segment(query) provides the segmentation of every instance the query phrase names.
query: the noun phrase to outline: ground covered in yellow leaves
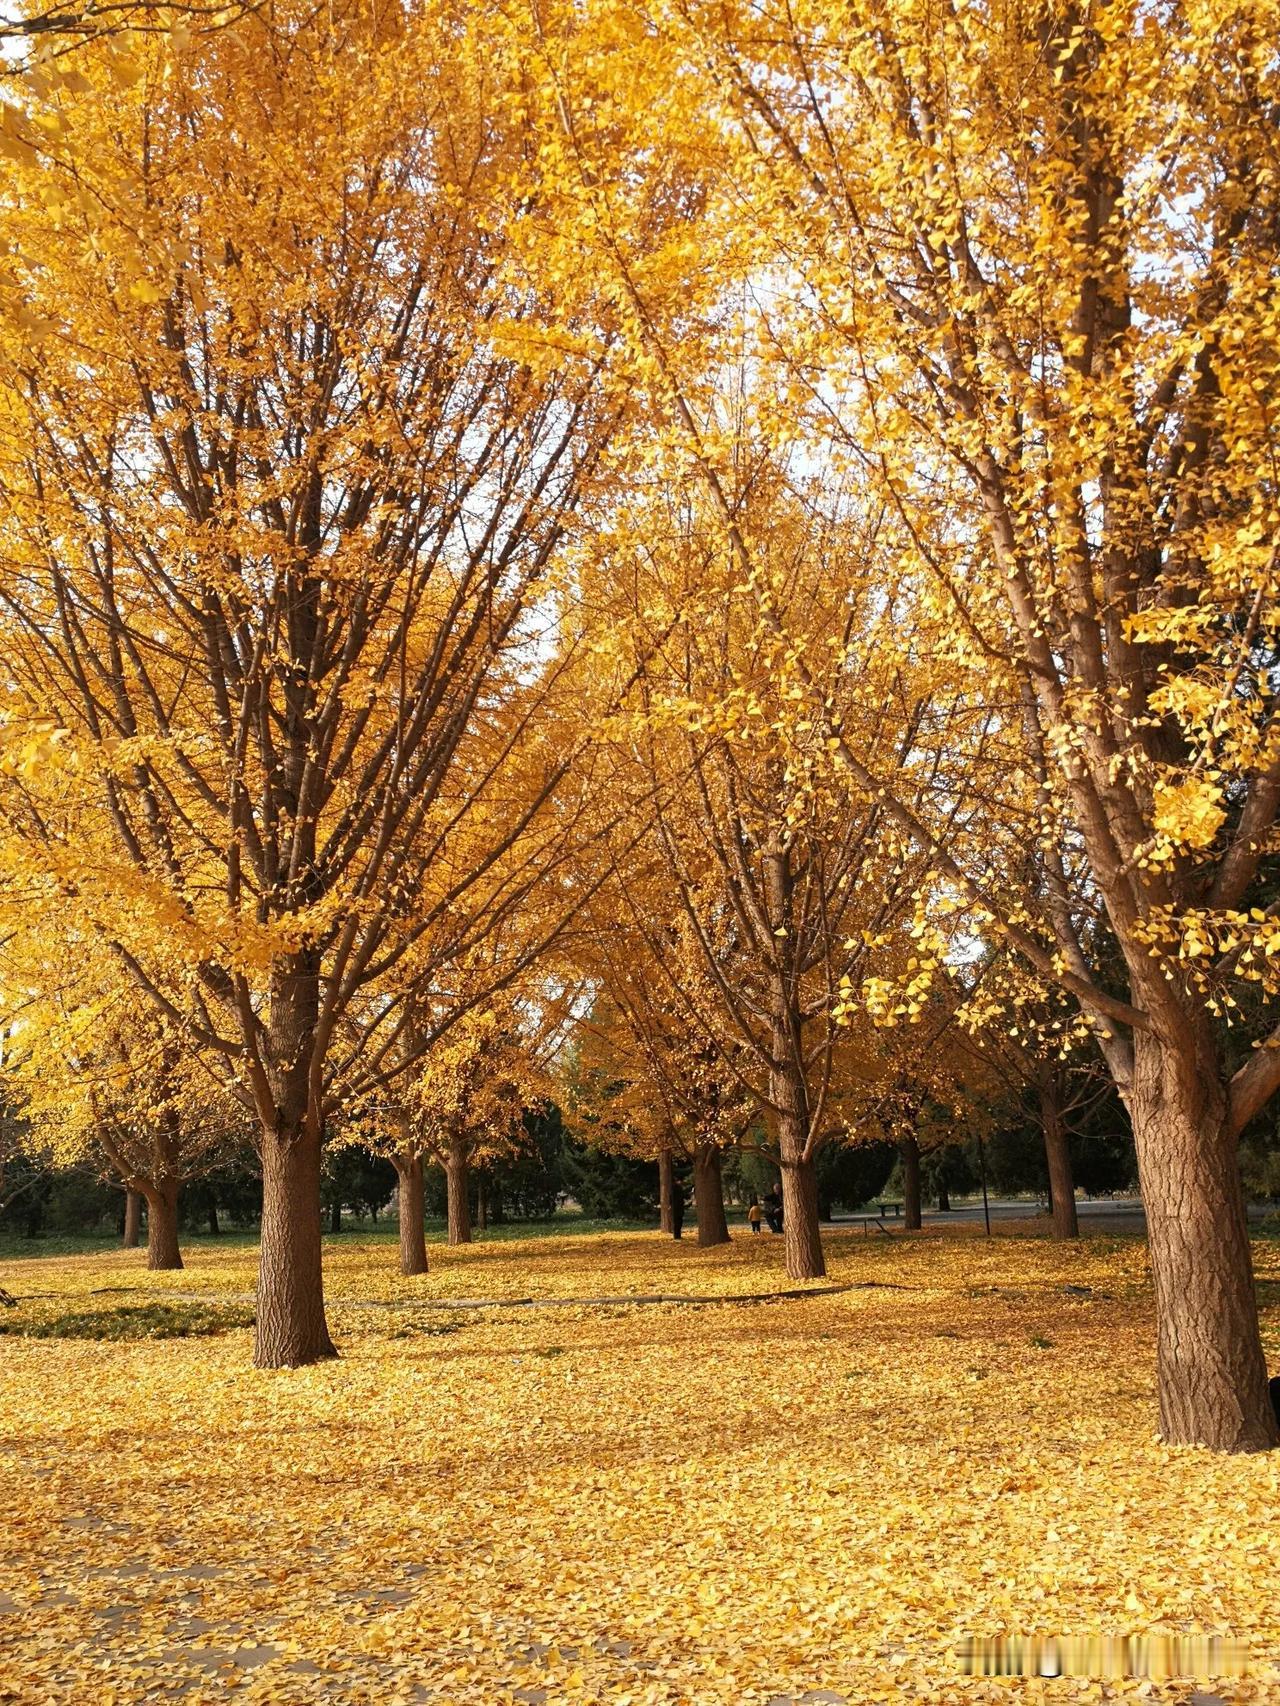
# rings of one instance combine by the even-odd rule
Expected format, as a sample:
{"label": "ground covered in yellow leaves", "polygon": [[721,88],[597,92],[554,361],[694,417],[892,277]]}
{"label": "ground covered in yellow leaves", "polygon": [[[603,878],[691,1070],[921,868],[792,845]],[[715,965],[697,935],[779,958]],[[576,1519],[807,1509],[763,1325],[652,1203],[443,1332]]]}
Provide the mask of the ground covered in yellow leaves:
{"label": "ground covered in yellow leaves", "polygon": [[[0,1700],[98,1702],[235,1697],[247,1701],[689,1704],[1020,1700],[1280,1701],[1280,1453],[1240,1460],[1160,1447],[1154,1438],[1151,1302],[1142,1243],[1096,1239],[1066,1250],[1034,1238],[830,1238],[833,1293],[767,1302],[429,1310],[428,1301],[678,1294],[723,1298],[785,1289],[779,1242],[738,1235],[730,1249],[705,1252],[648,1234],[552,1238],[434,1251],[431,1275],[401,1280],[391,1243],[330,1239],[325,1258],[341,1361],[300,1372],[253,1372],[243,1297],[253,1289],[253,1251],[193,1249],[184,1274],[147,1275],[138,1252],[0,1264],[0,1283],[23,1298],[0,1336]],[[1249,1642],[1253,1674],[1211,1684],[962,1678],[956,1644],[1009,1630],[1061,1635],[1232,1634]],[[23,1337],[10,1329],[181,1300],[232,1325],[218,1336],[135,1341]],[[1272,1365],[1280,1366],[1280,1245],[1257,1248]]]}

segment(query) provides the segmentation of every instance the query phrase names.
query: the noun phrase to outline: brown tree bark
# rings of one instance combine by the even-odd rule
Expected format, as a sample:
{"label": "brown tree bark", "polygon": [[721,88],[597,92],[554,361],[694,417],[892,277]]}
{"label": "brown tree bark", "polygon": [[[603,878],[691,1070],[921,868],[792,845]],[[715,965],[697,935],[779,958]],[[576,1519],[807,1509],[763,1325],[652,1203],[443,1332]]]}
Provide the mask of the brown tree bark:
{"label": "brown tree bark", "polygon": [[672,1199],[674,1171],[674,1158],[670,1149],[663,1149],[658,1156],[659,1188],[659,1228],[662,1233],[670,1236],[674,1230]]}
{"label": "brown tree bark", "polygon": [[430,1270],[425,1242],[423,1165],[420,1156],[401,1154],[392,1158],[397,1172],[399,1192],[399,1248],[401,1273],[407,1276],[425,1274]]}
{"label": "brown tree bark", "polygon": [[260,1098],[263,1193],[254,1359],[255,1366],[273,1368],[303,1366],[337,1354],[327,1327],[323,1303],[321,1166],[323,1125],[310,1084],[310,1061],[319,1014],[318,958],[312,949],[284,957],[272,971],[268,1028],[270,1055],[273,1065],[268,1086],[274,1106],[269,1111]]}
{"label": "brown tree bark", "polygon": [[827,1271],[820,1233],[816,1164],[814,1156],[787,1161],[784,1151],[781,1170],[785,1267],[788,1277],[799,1279],[824,1277]]}
{"label": "brown tree bark", "polygon": [[142,1187],[147,1205],[148,1242],[147,1247],[147,1268],[154,1270],[180,1270],[184,1267],[179,1247],[177,1211],[179,1188],[175,1181],[166,1180],[156,1184],[147,1181]]}
{"label": "brown tree bark", "polygon": [[695,1152],[693,1179],[694,1201],[697,1224],[697,1243],[701,1248],[731,1242],[724,1205],[721,1150],[714,1144],[700,1144]]}
{"label": "brown tree bark", "polygon": [[1062,1109],[1061,1082],[1057,1071],[1051,1068],[1041,1074],[1038,1084],[1039,1106],[1049,1179],[1053,1237],[1057,1240],[1078,1239],[1079,1229],[1068,1134]]}
{"label": "brown tree bark", "polygon": [[1134,1070],[1129,1098],[1147,1225],[1156,1304],[1158,1388],[1162,1437],[1171,1443],[1204,1445],[1222,1451],[1249,1451],[1271,1448],[1279,1442],[1260,1337],[1245,1205],[1237,1154],[1212,1043],[1206,1037],[1198,1053],[1184,1036],[1175,1047],[1151,1033],[1135,1033]]}
{"label": "brown tree bark", "polygon": [[321,1149],[318,1137],[310,1131],[296,1130],[266,1137],[262,1147],[263,1199],[254,1360],[257,1367],[278,1368],[303,1366],[337,1354],[327,1328],[323,1300],[320,1197]]}
{"label": "brown tree bark", "polygon": [[469,1170],[467,1146],[464,1138],[456,1136],[450,1139],[445,1159],[447,1196],[448,1243],[452,1246],[471,1243],[471,1223],[468,1188]]}
{"label": "brown tree bark", "polygon": [[922,1205],[919,1143],[915,1136],[911,1135],[901,1140],[899,1147],[902,1163],[904,1210],[904,1225],[907,1230],[920,1230],[922,1225]]}
{"label": "brown tree bark", "polygon": [[815,1153],[809,1148],[810,1105],[804,1068],[803,1021],[798,997],[799,981],[791,964],[793,876],[789,852],[784,849],[766,856],[763,867],[771,924],[778,930],[775,967],[770,980],[771,1058],[770,1093],[777,1117],[782,1196],[785,1267],[788,1277],[796,1279],[824,1277],[826,1269],[820,1233]]}
{"label": "brown tree bark", "polygon": [[124,1249],[137,1249],[140,1244],[141,1214],[143,1199],[140,1193],[129,1186],[126,1191],[124,1228],[122,1243]]}

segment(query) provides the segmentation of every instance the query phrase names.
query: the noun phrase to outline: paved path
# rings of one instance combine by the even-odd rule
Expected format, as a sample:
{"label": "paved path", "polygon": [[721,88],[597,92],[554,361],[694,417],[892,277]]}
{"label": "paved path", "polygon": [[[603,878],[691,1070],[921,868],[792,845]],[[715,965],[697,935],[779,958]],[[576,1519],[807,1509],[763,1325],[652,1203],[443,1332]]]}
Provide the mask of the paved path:
{"label": "paved path", "polygon": [[[1144,1205],[1138,1196],[1077,1198],[1077,1217],[1083,1224],[1091,1219],[1132,1221],[1135,1228],[1145,1220]],[[983,1222],[984,1212],[981,1200],[965,1199],[955,1201],[950,1211],[943,1212],[927,1207],[921,1216],[925,1225],[945,1226],[949,1224]],[[1030,1199],[992,1199],[989,1204],[991,1221],[1048,1218],[1047,1208]],[[864,1210],[855,1215],[835,1217],[823,1224],[834,1229],[860,1227],[868,1220],[875,1222],[874,1210]],[[1248,1210],[1250,1220],[1259,1221],[1272,1217],[1277,1210],[1268,1204],[1250,1204]],[[902,1229],[902,1220],[891,1212],[883,1217],[886,1227]]]}
{"label": "paved path", "polygon": [[[1139,1225],[1144,1217],[1142,1202],[1136,1198],[1077,1199],[1077,1214],[1082,1223],[1091,1218],[1128,1219]],[[983,1223],[984,1209],[980,1198],[954,1201],[951,1210],[944,1212],[928,1207],[923,1210],[922,1219],[924,1225],[943,1227],[956,1224]],[[1048,1219],[1047,1209],[1033,1200],[993,1199],[989,1203],[991,1222]],[[878,1216],[872,1207],[851,1215],[838,1215],[822,1224],[833,1229],[859,1229],[869,1221],[874,1228]],[[903,1218],[890,1210],[882,1219],[888,1230],[903,1229]]]}

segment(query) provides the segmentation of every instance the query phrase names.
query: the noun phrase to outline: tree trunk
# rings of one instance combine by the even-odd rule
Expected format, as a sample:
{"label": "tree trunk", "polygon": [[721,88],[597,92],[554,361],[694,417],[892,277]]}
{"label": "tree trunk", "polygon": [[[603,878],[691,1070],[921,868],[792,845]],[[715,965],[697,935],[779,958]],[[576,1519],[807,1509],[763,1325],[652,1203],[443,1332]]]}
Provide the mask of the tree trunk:
{"label": "tree trunk", "polygon": [[674,1168],[674,1158],[670,1149],[663,1149],[658,1156],[659,1188],[659,1227],[661,1232],[669,1235],[673,1234],[674,1226],[672,1203]]}
{"label": "tree trunk", "polygon": [[469,1172],[466,1139],[455,1137],[450,1140],[445,1163],[447,1190],[448,1243],[453,1246],[471,1243],[471,1226],[468,1181]]}
{"label": "tree trunk", "polygon": [[179,1247],[177,1210],[178,1198],[178,1185],[171,1181],[165,1181],[158,1185],[145,1184],[144,1190],[147,1206],[148,1243],[147,1248],[147,1268],[154,1270],[182,1270],[183,1263]]}
{"label": "tree trunk", "polygon": [[763,869],[771,925],[778,931],[777,962],[769,981],[771,1037],[770,1097],[777,1111],[785,1264],[788,1277],[796,1279],[823,1277],[826,1269],[820,1234],[815,1155],[805,1152],[809,1137],[810,1111],[805,1070],[804,1021],[798,997],[799,981],[788,961],[794,941],[792,906],[794,880],[788,850],[782,849],[765,855]]}
{"label": "tree trunk", "polygon": [[478,1230],[483,1231],[487,1229],[487,1196],[485,1176],[483,1172],[478,1172],[476,1180],[476,1224]]}
{"label": "tree trunk", "polygon": [[1162,1437],[1170,1444],[1198,1444],[1225,1451],[1255,1451],[1280,1444],[1261,1345],[1243,1189],[1213,1042],[1202,1036],[1199,1050],[1139,1031],[1134,1036],[1134,1068],[1129,1100],[1145,1208],[1156,1307],[1158,1388]]}
{"label": "tree trunk", "polygon": [[922,1225],[922,1209],[919,1141],[913,1135],[902,1140],[899,1146],[902,1164],[904,1207],[904,1225],[907,1230],[919,1230]]}
{"label": "tree trunk", "polygon": [[321,1147],[317,1135],[296,1129],[291,1135],[263,1136],[263,1201],[254,1362],[257,1367],[282,1368],[303,1366],[337,1354],[327,1328],[323,1302],[320,1195]]}
{"label": "tree trunk", "polygon": [[716,1145],[702,1144],[695,1150],[693,1180],[695,1211],[697,1223],[697,1243],[701,1248],[731,1242],[724,1205],[721,1152]]}
{"label": "tree trunk", "polygon": [[1052,1235],[1057,1240],[1076,1239],[1079,1235],[1079,1229],[1068,1135],[1062,1109],[1059,1078],[1055,1071],[1043,1075],[1039,1082],[1039,1104],[1048,1172],[1052,1215]]}
{"label": "tree trunk", "polygon": [[324,1131],[322,1114],[314,1100],[312,1083],[319,1010],[319,955],[313,947],[282,957],[272,966],[267,1027],[269,1105],[259,1090],[263,1195],[254,1360],[256,1366],[270,1368],[303,1366],[337,1354],[327,1328],[323,1303],[321,1162]]}
{"label": "tree trunk", "polygon": [[951,1212],[951,1206],[948,1187],[945,1181],[939,1181],[937,1188],[937,1206],[939,1212]]}
{"label": "tree trunk", "polygon": [[340,1201],[336,1200],[331,1204],[330,1217],[330,1233],[339,1234],[342,1230],[342,1206]]}
{"label": "tree trunk", "polygon": [[788,1277],[796,1279],[825,1277],[826,1267],[820,1232],[816,1159],[796,1157],[788,1161],[785,1147],[782,1154],[781,1177],[785,1266]]}
{"label": "tree trunk", "polygon": [[218,1217],[218,1211],[216,1202],[211,1202],[208,1211],[208,1228],[211,1235],[216,1236],[220,1235],[220,1227]]}
{"label": "tree trunk", "polygon": [[424,1228],[424,1185],[422,1160],[416,1156],[400,1155],[393,1158],[399,1184],[399,1246],[401,1273],[407,1276],[424,1274],[429,1271]]}
{"label": "tree trunk", "polygon": [[122,1244],[125,1249],[137,1249],[140,1244],[141,1214],[143,1199],[141,1193],[127,1187],[125,1199],[125,1214]]}

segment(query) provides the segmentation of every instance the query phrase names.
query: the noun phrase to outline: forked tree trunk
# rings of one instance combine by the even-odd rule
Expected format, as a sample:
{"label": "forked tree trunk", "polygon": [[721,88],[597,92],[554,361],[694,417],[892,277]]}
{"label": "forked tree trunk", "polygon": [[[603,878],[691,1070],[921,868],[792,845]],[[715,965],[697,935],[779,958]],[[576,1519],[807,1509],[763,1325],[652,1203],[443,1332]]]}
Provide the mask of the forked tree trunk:
{"label": "forked tree trunk", "polygon": [[419,1156],[399,1155],[394,1157],[399,1189],[399,1248],[401,1272],[405,1275],[425,1274],[429,1271],[424,1225],[424,1190],[423,1165]]}
{"label": "forked tree trunk", "polygon": [[126,1188],[125,1213],[122,1244],[125,1249],[136,1249],[140,1246],[141,1214],[143,1199],[141,1193],[131,1188]]}
{"label": "forked tree trunk", "polygon": [[295,1128],[292,1134],[266,1135],[263,1141],[263,1202],[254,1361],[257,1367],[282,1368],[303,1366],[337,1354],[327,1328],[324,1311],[321,1254],[321,1148],[318,1136]]}
{"label": "forked tree trunk", "polygon": [[184,1266],[179,1248],[177,1211],[178,1187],[174,1181],[164,1181],[158,1185],[147,1184],[144,1188],[147,1205],[148,1242],[147,1247],[147,1268],[155,1270],[180,1270]]}
{"label": "forked tree trunk", "polygon": [[1052,1215],[1052,1235],[1057,1240],[1076,1239],[1079,1235],[1078,1220],[1068,1134],[1063,1113],[1059,1080],[1056,1071],[1041,1076],[1038,1087],[1040,1113],[1048,1172]]}
{"label": "forked tree trunk", "polygon": [[1201,1054],[1140,1031],[1135,1034],[1133,1080],[1129,1100],[1145,1208],[1156,1306],[1158,1384],[1161,1434],[1171,1444],[1198,1444],[1225,1451],[1261,1450],[1280,1443],[1268,1391],[1266,1367],[1261,1345],[1243,1189],[1212,1040],[1203,1039]]}
{"label": "forked tree trunk", "polygon": [[660,1232],[672,1235],[674,1228],[674,1221],[672,1203],[674,1171],[674,1158],[670,1149],[663,1149],[658,1156]]}
{"label": "forked tree trunk", "polygon": [[904,1227],[908,1230],[920,1230],[922,1225],[921,1173],[919,1144],[916,1136],[912,1135],[902,1139],[899,1147],[902,1162]]}
{"label": "forked tree trunk", "polygon": [[724,1205],[721,1152],[716,1145],[702,1144],[695,1150],[693,1180],[695,1212],[697,1223],[697,1243],[701,1248],[731,1242]]}
{"label": "forked tree trunk", "polygon": [[468,1184],[469,1178],[468,1154],[465,1139],[456,1137],[450,1139],[445,1161],[447,1200],[448,1243],[452,1246],[471,1243],[471,1225]]}

